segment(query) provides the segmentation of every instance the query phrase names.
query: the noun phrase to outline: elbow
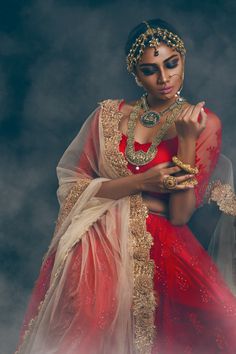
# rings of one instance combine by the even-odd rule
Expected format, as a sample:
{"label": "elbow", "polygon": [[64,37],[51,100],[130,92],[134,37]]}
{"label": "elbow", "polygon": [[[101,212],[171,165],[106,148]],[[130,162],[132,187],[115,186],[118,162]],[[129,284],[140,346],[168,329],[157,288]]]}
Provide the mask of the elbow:
{"label": "elbow", "polygon": [[192,214],[187,214],[189,215],[171,215],[169,218],[170,223],[175,226],[182,226],[186,225],[189,221],[191,217]]}
{"label": "elbow", "polygon": [[180,218],[171,218],[169,219],[171,224],[175,226],[184,226],[186,223],[187,225],[188,219]]}

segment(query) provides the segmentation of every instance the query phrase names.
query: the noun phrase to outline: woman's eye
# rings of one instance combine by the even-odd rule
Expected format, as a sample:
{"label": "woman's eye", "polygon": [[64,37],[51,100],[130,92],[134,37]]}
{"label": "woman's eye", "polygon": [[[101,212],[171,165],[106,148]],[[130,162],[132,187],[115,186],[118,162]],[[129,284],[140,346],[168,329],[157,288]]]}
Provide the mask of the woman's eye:
{"label": "woman's eye", "polygon": [[145,76],[148,76],[154,74],[157,70],[143,69],[142,72]]}
{"label": "woman's eye", "polygon": [[166,63],[166,67],[170,69],[173,68],[177,67],[178,63],[178,60],[174,60],[176,61],[173,61]]}

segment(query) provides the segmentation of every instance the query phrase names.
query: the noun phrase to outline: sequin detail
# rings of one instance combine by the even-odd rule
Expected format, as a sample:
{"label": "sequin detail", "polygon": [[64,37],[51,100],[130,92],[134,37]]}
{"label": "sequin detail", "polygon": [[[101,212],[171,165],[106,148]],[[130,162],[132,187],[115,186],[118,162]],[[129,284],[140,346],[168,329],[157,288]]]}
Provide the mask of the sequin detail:
{"label": "sequin detail", "polygon": [[128,164],[123,155],[119,150],[119,144],[122,137],[122,133],[118,130],[119,122],[123,116],[121,112],[119,112],[118,108],[121,101],[115,100],[107,100],[100,103],[101,107],[101,122],[104,136],[105,144],[105,157],[110,166],[112,167],[117,176],[125,176],[133,174],[128,170],[127,165]]}
{"label": "sequin detail", "polygon": [[30,339],[30,333],[31,335],[33,329],[37,322],[40,318],[40,314],[43,309],[44,308],[48,305],[48,301],[50,301],[50,297],[51,293],[55,288],[59,280],[59,276],[62,272],[64,265],[65,262],[71,250],[70,248],[66,253],[62,262],[58,268],[55,274],[51,285],[49,289],[48,289],[44,298],[40,303],[38,307],[37,315],[33,318],[30,321],[27,330],[25,331],[23,339],[21,344],[18,349],[14,354],[24,354],[25,350],[26,349]]}
{"label": "sequin detail", "polygon": [[78,199],[90,183],[92,181],[89,179],[80,179],[70,190],[67,197],[66,198],[61,210],[59,216],[57,220],[55,229],[54,234],[55,235],[58,231],[66,218],[67,217],[74,206]]}
{"label": "sequin detail", "polygon": [[234,216],[236,216],[236,196],[232,189],[232,187],[228,184],[223,184],[219,181],[217,181],[212,183],[209,187],[208,194],[209,192],[209,197],[208,202],[215,201],[217,204],[220,210],[227,214]]}
{"label": "sequin detail", "polygon": [[[134,323],[135,342],[137,353],[142,354],[150,354],[152,349],[155,331],[154,319],[154,315],[158,300],[158,296],[154,292],[153,286],[154,268],[154,261],[150,259],[150,251],[153,241],[151,234],[146,229],[146,219],[148,215],[148,210],[142,199],[141,194],[130,196],[129,242],[130,252],[133,261],[133,302],[132,306]],[[127,162],[122,154],[119,150],[119,144],[122,136],[118,129],[119,123],[123,115],[117,110],[121,101],[115,100],[106,100],[101,103],[101,121],[104,134],[105,144],[105,157],[108,163],[113,169],[117,177],[131,175],[130,171],[127,167]]]}
{"label": "sequin detail", "polygon": [[130,230],[131,244],[133,252],[134,282],[133,305],[133,312],[135,327],[135,340],[138,353],[143,354],[151,353],[152,346],[155,332],[154,317],[154,313],[158,300],[158,296],[154,293],[153,286],[154,269],[155,267],[154,261],[150,259],[150,249],[153,243],[152,235],[146,231],[146,218],[148,214],[146,206],[143,204],[142,199],[139,195],[134,195],[130,197],[131,204],[130,211]]}
{"label": "sequin detail", "polygon": [[[56,224],[54,235],[57,233],[61,226],[80,196],[87,187],[91,181],[90,179],[82,179],[74,185],[70,190],[66,198],[61,210],[58,218]],[[44,300],[41,301],[38,307],[37,314],[29,323],[28,327],[24,334],[22,342],[15,354],[23,353],[24,349],[27,345],[29,336],[38,318],[43,306],[45,306],[49,297],[49,295],[52,290],[56,286],[56,282],[58,277],[62,270],[65,262],[72,248],[72,246],[67,252],[64,258],[62,264],[58,268],[57,272],[55,274],[52,285],[51,285],[46,294]],[[43,258],[43,261],[45,258],[46,254]]]}

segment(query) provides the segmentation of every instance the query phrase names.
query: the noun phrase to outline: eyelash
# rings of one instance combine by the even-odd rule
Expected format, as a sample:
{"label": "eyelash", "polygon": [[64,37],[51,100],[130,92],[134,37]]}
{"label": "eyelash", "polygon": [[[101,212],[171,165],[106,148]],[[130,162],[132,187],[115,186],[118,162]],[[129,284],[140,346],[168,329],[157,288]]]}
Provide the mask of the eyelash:
{"label": "eyelash", "polygon": [[170,69],[177,67],[178,63],[178,60],[177,60],[170,62],[166,63],[166,67]]}
{"label": "eyelash", "polygon": [[[178,65],[178,60],[177,60],[170,62],[166,63],[166,68],[168,69],[172,69],[177,67]],[[152,75],[158,71],[158,69],[151,70],[149,69],[143,69],[142,71],[145,76],[147,76]]]}

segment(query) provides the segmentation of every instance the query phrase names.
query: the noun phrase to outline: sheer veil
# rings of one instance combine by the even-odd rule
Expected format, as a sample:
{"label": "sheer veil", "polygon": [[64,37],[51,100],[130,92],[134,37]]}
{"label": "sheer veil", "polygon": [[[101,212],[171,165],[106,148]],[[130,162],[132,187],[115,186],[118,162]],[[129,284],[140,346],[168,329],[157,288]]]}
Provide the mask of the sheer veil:
{"label": "sheer veil", "polygon": [[[68,147],[58,164],[57,171],[59,186],[57,193],[60,209],[55,231],[49,249],[45,255],[38,279],[33,292],[26,316],[17,353],[32,354],[74,353],[75,348],[81,348],[81,352],[90,345],[90,352],[98,354],[106,353],[117,354],[151,353],[154,328],[153,314],[158,303],[157,295],[153,290],[154,263],[150,258],[150,250],[152,243],[152,237],[146,230],[147,210],[140,194],[116,200],[95,197],[103,181],[131,174],[127,167],[127,163],[124,157],[119,151],[118,147],[121,135],[117,128],[122,115],[118,111],[119,100],[108,100],[103,102],[87,119],[79,133]],[[211,186],[206,193],[200,180],[205,181],[204,174],[199,177],[198,206],[202,205],[201,201],[205,193],[204,203],[211,198],[223,209],[209,247],[209,252],[216,261],[229,284],[234,291],[233,270],[235,255],[235,241],[234,212],[228,207],[235,202],[235,196],[227,197],[227,204],[222,203],[222,193],[229,193],[228,186],[233,187],[232,166],[227,158],[221,155],[214,173],[211,178]],[[199,143],[199,151],[204,151],[204,140]]]}
{"label": "sheer veil", "polygon": [[209,244],[208,251],[214,260],[232,291],[236,295],[236,240],[236,229],[235,225],[236,205],[236,199],[234,193],[234,183],[232,163],[225,155],[221,154],[211,179],[210,187],[205,196],[205,202],[211,201],[215,201],[222,212],[219,218]]}
{"label": "sheer veil", "polygon": [[[90,338],[91,351],[117,353],[133,353],[132,349],[133,335],[130,311],[132,298],[132,263],[131,250],[128,244],[129,206],[129,198],[114,200],[95,197],[102,181],[117,177],[116,172],[105,161],[103,128],[99,120],[101,109],[100,106],[89,116],[79,133],[68,147],[58,164],[57,171],[59,186],[57,193],[60,206],[60,210],[55,232],[48,251],[45,255],[41,270],[42,275],[51,257],[55,257],[51,266],[49,279],[39,303],[38,294],[45,279],[39,279],[35,287],[25,320],[25,324],[20,344],[17,353],[45,354],[58,353],[74,353],[72,349],[84,344]],[[63,337],[62,332],[70,338],[70,342],[66,343],[66,348],[61,348],[59,337]],[[82,318],[83,328],[88,328],[88,332],[84,334],[83,330],[79,333],[76,324]],[[77,273],[73,270],[74,262],[80,263]],[[100,328],[92,328],[91,323],[93,316],[98,316],[92,320],[93,325],[100,323]],[[65,297],[71,299],[69,303],[62,302]],[[63,313],[68,313],[68,318],[62,319]],[[107,334],[105,341],[102,334],[105,330]],[[100,293],[101,297],[94,297],[96,293]],[[76,327],[78,332],[72,334]]]}

